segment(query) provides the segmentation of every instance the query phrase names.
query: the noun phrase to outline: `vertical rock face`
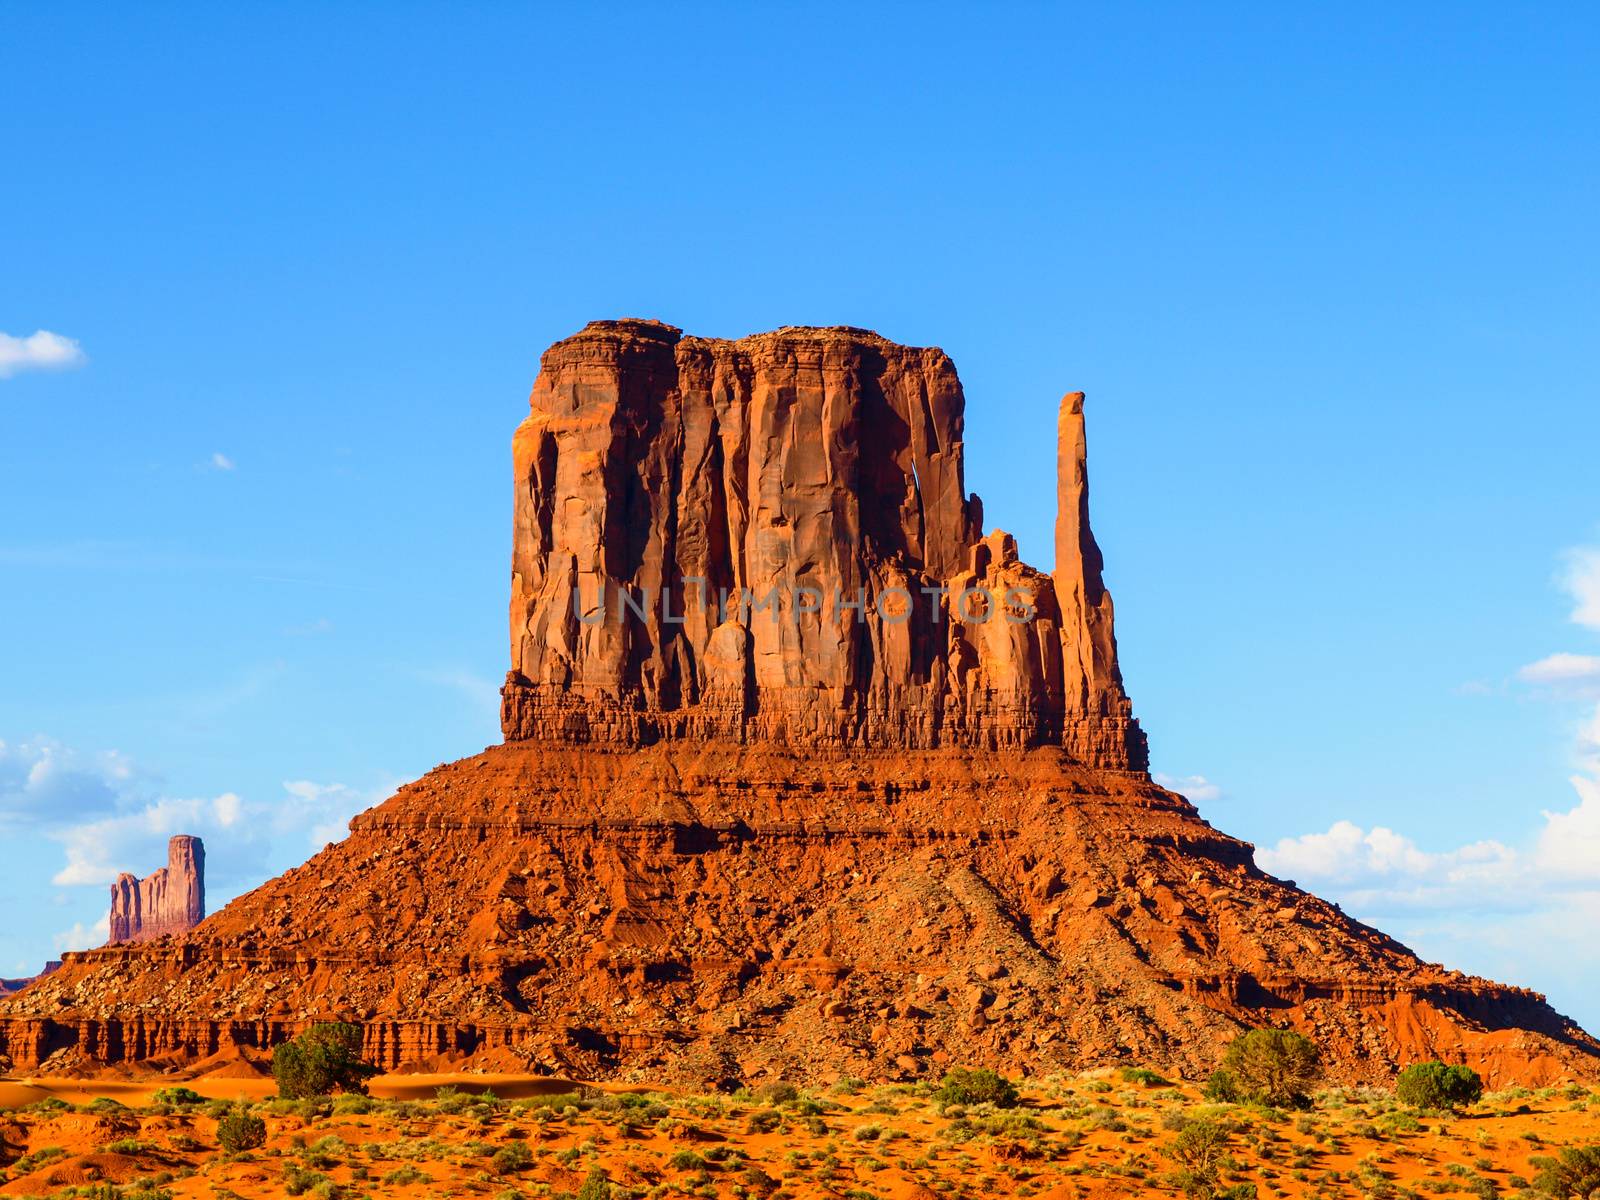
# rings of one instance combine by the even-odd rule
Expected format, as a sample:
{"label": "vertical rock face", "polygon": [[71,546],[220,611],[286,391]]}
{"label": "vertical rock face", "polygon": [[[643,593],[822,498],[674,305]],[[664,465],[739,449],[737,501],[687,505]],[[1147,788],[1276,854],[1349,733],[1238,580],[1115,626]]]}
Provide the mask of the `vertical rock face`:
{"label": "vertical rock face", "polygon": [[899,747],[1062,745],[1086,765],[1142,771],[1146,746],[1122,688],[1100,556],[1088,527],[1081,394],[1067,396],[1062,413],[1057,568],[1052,577],[1026,567],[1003,532],[983,537],[981,503],[964,489],[963,394],[953,364],[941,350],[903,347],[861,329],[792,327],[735,341],[692,338],[656,321],[598,321],[548,350],[514,446],[516,497],[511,614],[512,668],[502,696],[506,738],[639,744],[685,736],[797,744]]}
{"label": "vertical rock face", "polygon": [[200,838],[188,835],[177,835],[169,840],[168,865],[142,880],[129,873],[122,873],[111,887],[110,932],[109,945],[149,941],[167,934],[182,934],[196,926],[204,917],[204,848]]}

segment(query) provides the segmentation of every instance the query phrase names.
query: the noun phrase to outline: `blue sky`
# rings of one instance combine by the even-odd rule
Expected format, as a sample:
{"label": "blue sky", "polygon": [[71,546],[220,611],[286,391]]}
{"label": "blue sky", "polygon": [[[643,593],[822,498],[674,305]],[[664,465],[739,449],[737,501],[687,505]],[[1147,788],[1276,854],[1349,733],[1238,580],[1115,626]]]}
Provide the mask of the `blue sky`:
{"label": "blue sky", "polygon": [[1161,773],[1184,784],[1212,822],[1263,847],[1263,860],[1448,963],[1539,988],[1595,1028],[1600,979],[1586,936],[1600,918],[1600,406],[1595,371],[1598,16],[1584,6],[1088,7],[476,6],[13,6],[0,47],[0,86],[11,131],[0,221],[0,832],[11,852],[0,880],[0,975],[29,971],[58,947],[95,941],[110,871],[151,869],[176,828],[206,836],[219,900],[304,857],[397,782],[498,739],[493,695],[504,669],[510,521],[509,443],[544,346],[597,317],[643,314],[723,337],[794,323],[853,323],[952,354],[968,390],[969,484],[1037,566],[1049,566],[1055,405],[1066,389],[1088,391],[1095,520],[1116,598],[1126,677]]}

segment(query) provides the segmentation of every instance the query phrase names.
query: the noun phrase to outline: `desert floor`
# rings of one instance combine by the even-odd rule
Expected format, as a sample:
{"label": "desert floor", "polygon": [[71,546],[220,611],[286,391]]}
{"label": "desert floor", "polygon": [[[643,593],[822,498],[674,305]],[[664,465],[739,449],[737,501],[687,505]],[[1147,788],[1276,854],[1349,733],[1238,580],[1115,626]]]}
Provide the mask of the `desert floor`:
{"label": "desert floor", "polygon": [[[389,1076],[373,1081],[372,1096],[298,1102],[270,1099],[271,1079],[200,1079],[183,1085],[210,1099],[175,1103],[152,1083],[0,1079],[0,1195],[152,1199],[160,1197],[418,1197],[655,1196],[908,1198],[1009,1196],[1084,1197],[1179,1194],[1171,1150],[1186,1121],[1207,1120],[1227,1131],[1215,1195],[1384,1197],[1518,1194],[1537,1173],[1530,1158],[1600,1141],[1600,1093],[1579,1086],[1499,1092],[1458,1115],[1412,1113],[1386,1092],[1333,1089],[1299,1112],[1207,1103],[1194,1086],[1130,1080],[1109,1072],[1025,1082],[1017,1109],[940,1107],[928,1085],[870,1087],[847,1081],[820,1093],[774,1087],[730,1096],[596,1088],[518,1076]],[[242,1105],[266,1120],[267,1144],[238,1156],[221,1152],[216,1137],[218,1117]]]}

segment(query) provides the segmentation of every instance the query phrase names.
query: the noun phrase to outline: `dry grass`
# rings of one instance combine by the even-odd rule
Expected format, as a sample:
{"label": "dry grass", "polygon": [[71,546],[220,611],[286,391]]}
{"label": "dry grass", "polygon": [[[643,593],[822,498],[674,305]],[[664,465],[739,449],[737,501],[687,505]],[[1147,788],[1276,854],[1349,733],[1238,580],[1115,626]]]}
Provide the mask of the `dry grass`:
{"label": "dry grass", "polygon": [[[1352,1197],[1517,1196],[1537,1173],[1531,1159],[1565,1146],[1600,1143],[1600,1094],[1579,1087],[1495,1094],[1461,1115],[1415,1114],[1378,1091],[1330,1091],[1302,1113],[1206,1103],[1194,1087],[1106,1074],[1028,1081],[1016,1109],[940,1107],[929,1085],[800,1090],[780,1087],[730,1096],[586,1089],[514,1099],[448,1090],[426,1100],[345,1098],[315,1102],[219,1099],[177,1106],[46,1100],[0,1112],[6,1195],[84,1196],[102,1200],[258,1197],[583,1197],[885,1198],[1100,1197],[1151,1195]],[[216,1119],[236,1103],[265,1119],[266,1145],[236,1157],[218,1150]]]}

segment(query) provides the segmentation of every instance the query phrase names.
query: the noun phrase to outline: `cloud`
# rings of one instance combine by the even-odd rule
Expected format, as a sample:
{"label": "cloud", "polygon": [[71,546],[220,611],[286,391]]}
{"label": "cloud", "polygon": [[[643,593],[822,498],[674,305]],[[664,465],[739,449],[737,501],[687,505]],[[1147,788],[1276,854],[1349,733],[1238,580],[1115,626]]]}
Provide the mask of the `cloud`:
{"label": "cloud", "polygon": [[113,808],[119,795],[138,782],[138,774],[127,758],[114,751],[95,754],[81,754],[49,738],[37,737],[15,743],[0,741],[0,829],[60,821]]}
{"label": "cloud", "polygon": [[84,950],[103,946],[109,941],[109,911],[96,921],[86,925],[80,921],[75,923],[70,929],[56,933],[53,937],[53,944],[58,955],[64,952]]}
{"label": "cloud", "polygon": [[236,464],[231,458],[220,452],[214,452],[208,461],[208,466],[212,469],[225,472],[233,472],[236,468]]}
{"label": "cloud", "polygon": [[290,781],[283,785],[290,798],[289,802],[279,804],[275,809],[275,819],[280,829],[303,830],[310,848],[319,849],[327,843],[343,840],[351,818],[387,797],[392,789],[385,787],[379,792],[353,789],[342,784],[323,785],[307,781]]}
{"label": "cloud", "polygon": [[370,789],[301,780],[284,782],[281,794],[258,800],[229,791],[210,797],[179,797],[163,794],[154,778],[118,753],[85,754],[46,737],[11,743],[0,741],[0,831],[29,832],[62,846],[64,861],[51,880],[59,887],[107,886],[124,870],[143,876],[166,862],[166,840],[176,833],[192,833],[207,840],[209,873],[219,881],[250,884],[305,859],[307,853],[344,837],[351,816],[386,798],[402,780],[385,780]]}
{"label": "cloud", "polygon": [[0,332],[0,380],[27,370],[57,370],[82,366],[87,360],[77,340],[44,330],[39,330],[28,336],[20,338]]}
{"label": "cloud", "polygon": [[1591,684],[1600,684],[1600,656],[1586,655],[1562,652],[1553,654],[1521,668],[1517,676],[1525,682],[1551,685],[1580,686]]}
{"label": "cloud", "polygon": [[1151,776],[1158,785],[1171,791],[1177,792],[1196,804],[1219,800],[1223,794],[1222,789],[1209,781],[1202,775],[1194,775],[1178,777],[1158,772]]}
{"label": "cloud", "polygon": [[283,794],[265,802],[248,800],[231,791],[209,798],[151,797],[95,819],[66,824],[46,833],[63,847],[66,862],[51,880],[57,886],[107,886],[124,870],[143,876],[166,862],[166,840],[178,833],[194,834],[206,841],[208,874],[230,882],[255,882],[276,870],[302,862],[308,853],[345,837],[351,817],[387,797],[394,787],[387,783],[371,790],[305,781],[284,782]]}
{"label": "cloud", "polygon": [[242,843],[259,843],[259,834],[253,830],[237,830],[245,811],[237,794],[226,793],[213,799],[184,799],[161,797],[132,810],[57,829],[47,836],[63,845],[67,862],[51,879],[58,886],[110,885],[123,870],[143,876],[166,863],[165,842],[176,833],[192,833],[217,844],[219,834],[231,830],[232,851]]}
{"label": "cloud", "polygon": [[1408,905],[1436,898],[1441,899],[1459,887],[1511,876],[1518,861],[1517,852],[1496,841],[1478,841],[1445,852],[1427,853],[1410,838],[1382,825],[1365,830],[1350,821],[1336,821],[1327,831],[1282,839],[1273,847],[1256,850],[1256,862],[1268,872],[1314,886],[1333,884],[1358,891],[1369,901],[1381,893],[1391,901],[1402,901]]}
{"label": "cloud", "polygon": [[1564,554],[1565,562],[1562,583],[1576,603],[1570,618],[1573,622],[1591,629],[1600,630],[1600,547],[1577,547]]}

